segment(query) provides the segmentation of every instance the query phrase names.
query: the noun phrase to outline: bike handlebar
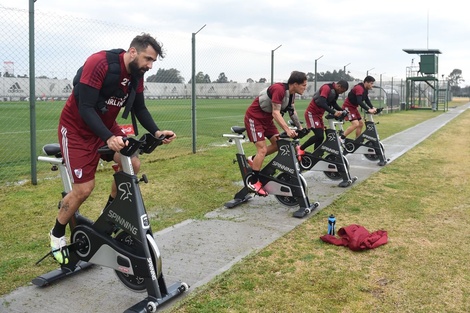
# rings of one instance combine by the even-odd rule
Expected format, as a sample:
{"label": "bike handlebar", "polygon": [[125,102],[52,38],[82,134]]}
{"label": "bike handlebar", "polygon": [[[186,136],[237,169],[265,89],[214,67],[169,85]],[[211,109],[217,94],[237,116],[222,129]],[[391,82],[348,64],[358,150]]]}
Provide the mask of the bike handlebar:
{"label": "bike handlebar", "polygon": [[373,114],[377,115],[375,114],[380,114],[384,108],[382,106],[381,108],[377,108],[376,111],[377,112]]}
{"label": "bike handlebar", "polygon": [[343,121],[345,117],[349,114],[349,110],[346,108],[345,110],[341,111],[341,115],[337,117],[333,114],[329,113],[324,117],[327,119],[335,119],[339,121]]}
{"label": "bike handlebar", "polygon": [[[164,139],[172,137],[163,135],[157,138],[150,133],[146,133],[138,140],[134,138],[123,137],[123,141],[129,143],[125,147],[120,150],[119,153],[125,156],[129,157],[133,155],[137,152],[140,154],[149,154],[155,150],[155,148],[162,144]],[[98,149],[98,153],[103,154],[108,154],[115,152],[109,148],[107,144]]]}
{"label": "bike handlebar", "polygon": [[[296,130],[297,136],[291,139],[300,139],[306,136],[310,131],[310,129],[304,128],[300,130]],[[290,138],[287,134],[286,132],[282,132],[281,134],[280,132],[280,138]]]}

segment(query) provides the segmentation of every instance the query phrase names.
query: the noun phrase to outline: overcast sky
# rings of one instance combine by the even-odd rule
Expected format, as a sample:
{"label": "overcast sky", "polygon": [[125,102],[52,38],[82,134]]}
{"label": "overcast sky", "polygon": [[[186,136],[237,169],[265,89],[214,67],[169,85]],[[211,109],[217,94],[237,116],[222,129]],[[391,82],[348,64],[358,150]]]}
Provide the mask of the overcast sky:
{"label": "overcast sky", "polygon": [[[470,11],[463,9],[464,2],[455,0],[439,1],[387,0],[377,1],[305,0],[301,1],[261,0],[175,0],[167,1],[145,0],[136,1],[112,0],[37,0],[34,5],[36,12],[52,12],[57,14],[95,20],[133,27],[157,36],[164,44],[166,57],[154,65],[154,70],[160,68],[176,68],[180,70],[188,82],[188,67],[178,68],[176,60],[180,57],[180,49],[190,50],[191,34],[201,30],[196,36],[197,48],[197,71],[210,71],[199,68],[213,64],[211,79],[215,80],[220,72],[224,72],[229,79],[244,82],[249,78],[256,80],[262,77],[270,79],[271,51],[281,45],[274,53],[274,77],[276,81],[285,80],[293,69],[313,73],[316,58],[318,73],[346,68],[355,77],[362,79],[368,71],[377,78],[381,73],[384,78],[405,78],[407,66],[419,62],[419,56],[405,53],[402,49],[439,49],[439,79],[443,75],[447,76],[455,69],[461,69],[463,77],[469,80],[462,85],[470,84],[470,59],[469,55],[470,41]],[[0,6],[28,9],[29,0],[0,0]],[[116,46],[127,47],[132,37],[115,38]],[[183,48],[174,43],[178,37],[184,38],[186,44]],[[230,68],[231,59],[238,60],[234,69]]]}

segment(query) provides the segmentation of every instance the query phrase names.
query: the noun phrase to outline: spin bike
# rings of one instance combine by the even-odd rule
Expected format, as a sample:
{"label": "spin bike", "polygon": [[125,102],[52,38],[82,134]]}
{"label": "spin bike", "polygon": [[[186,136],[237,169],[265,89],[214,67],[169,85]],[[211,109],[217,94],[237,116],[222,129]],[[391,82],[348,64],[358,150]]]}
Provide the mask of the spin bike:
{"label": "spin bike", "polygon": [[[291,207],[297,206],[301,207],[293,214],[294,217],[303,218],[319,206],[319,202],[310,203],[307,194],[307,182],[301,174],[295,150],[298,139],[292,139],[288,137],[286,133],[282,133],[277,143],[278,149],[277,155],[260,171],[259,179],[263,185],[263,189],[270,195],[274,195],[277,200],[282,204]],[[232,134],[223,134],[223,137],[229,138],[229,141],[235,142],[238,150],[236,154],[236,159],[233,163],[238,163],[243,180],[244,186],[239,192],[235,194],[234,199],[224,204],[226,208],[232,208],[251,199],[253,191],[247,187],[252,175],[252,170],[247,161],[241,141],[245,138],[244,131],[247,130],[243,127],[231,126]]]}
{"label": "spin bike", "polygon": [[[162,271],[162,261],[161,254],[153,236],[149,218],[146,211],[138,184],[142,182],[149,183],[145,174],[139,179],[134,173],[131,161],[131,157],[136,154],[151,153],[157,146],[161,145],[164,138],[156,138],[148,133],[138,140],[134,138],[127,138],[128,145],[120,151],[120,156],[123,170],[115,173],[114,178],[118,192],[116,197],[112,203],[106,207],[96,221],[92,221],[82,215],[77,211],[68,223],[72,234],[69,246],[69,262],[58,269],[37,277],[31,282],[38,286],[45,286],[57,280],[77,273],[95,264],[113,269],[121,282],[132,291],[139,292],[147,291],[147,297],[125,311],[126,313],[135,312],[143,313],[156,312],[157,306],[185,292],[189,287],[186,283],[177,282],[167,288]],[[37,160],[52,163],[52,170],[59,170],[64,188],[62,197],[72,190],[72,184],[63,160],[58,144],[49,144],[44,146],[43,150],[47,156],[39,156]],[[110,154],[115,152],[105,146],[98,150],[103,154]],[[49,253],[35,264],[37,264],[53,252]]]}
{"label": "spin bike", "polygon": [[[356,153],[359,154],[363,154],[367,159],[371,161],[375,161],[379,160],[378,165],[383,167],[390,160],[385,157],[384,145],[380,141],[379,135],[376,126],[377,122],[374,122],[373,115],[378,114],[384,109],[382,108],[378,108],[375,114],[366,113],[365,125],[365,129],[360,136],[355,139],[346,138],[343,147],[344,147],[343,154],[344,155]],[[344,131],[342,125],[341,124],[340,131],[341,135]]]}
{"label": "spin bike", "polygon": [[341,116],[336,118],[333,114],[328,114],[324,117],[328,120],[328,127],[325,131],[326,137],[322,144],[311,153],[305,151],[305,154],[301,156],[299,162],[301,170],[309,170],[322,171],[330,180],[342,180],[338,186],[341,187],[347,187],[353,184],[357,179],[357,177],[351,177],[349,170],[349,162],[342,154],[339,138],[338,138],[336,126],[342,124],[344,117],[348,114],[348,110],[344,110]]}

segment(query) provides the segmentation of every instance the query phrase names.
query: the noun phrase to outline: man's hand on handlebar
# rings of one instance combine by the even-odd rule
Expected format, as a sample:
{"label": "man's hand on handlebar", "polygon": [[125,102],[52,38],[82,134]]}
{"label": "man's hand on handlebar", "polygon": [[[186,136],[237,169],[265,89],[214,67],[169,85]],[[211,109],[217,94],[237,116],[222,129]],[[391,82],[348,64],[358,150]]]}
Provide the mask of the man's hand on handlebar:
{"label": "man's hand on handlebar", "polygon": [[368,113],[373,114],[374,114],[378,111],[377,110],[376,108],[370,108],[368,111]]}
{"label": "man's hand on handlebar", "polygon": [[289,128],[286,130],[286,134],[291,138],[296,138],[297,136],[297,132],[294,130]]}
{"label": "man's hand on handlebar", "polygon": [[168,144],[173,141],[176,137],[176,135],[173,131],[167,130],[159,130],[155,133],[155,137],[158,138],[160,138],[163,134],[164,138],[162,141],[163,144]]}
{"label": "man's hand on handlebar", "polygon": [[341,117],[339,116],[343,115],[343,111],[335,111],[334,116],[337,117]]}
{"label": "man's hand on handlebar", "polygon": [[106,142],[106,143],[109,148],[110,149],[116,152],[118,152],[123,148],[128,145],[128,142],[123,140],[123,137],[121,136],[116,136],[112,135]]}

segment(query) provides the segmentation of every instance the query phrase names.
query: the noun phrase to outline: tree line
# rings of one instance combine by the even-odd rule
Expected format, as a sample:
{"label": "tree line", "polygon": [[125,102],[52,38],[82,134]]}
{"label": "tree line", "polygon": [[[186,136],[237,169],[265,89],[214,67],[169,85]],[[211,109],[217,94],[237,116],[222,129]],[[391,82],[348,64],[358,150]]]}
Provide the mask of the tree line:
{"label": "tree line", "polygon": [[[148,76],[146,80],[148,82],[171,83],[184,83],[185,79],[181,75],[180,71],[174,68],[166,69],[159,68],[156,74]],[[331,72],[330,71],[317,73],[316,76],[317,81],[337,81],[341,79],[344,79],[348,81],[352,81],[356,79],[342,70],[335,71]],[[195,83],[237,83],[237,81],[229,80],[229,79],[224,72],[220,73],[216,80],[212,80],[210,76],[201,71],[195,75]],[[249,78],[245,81],[248,83],[266,83],[267,79],[263,77],[257,80]],[[307,72],[307,80],[311,82],[315,81],[315,74],[311,72]],[[191,79],[187,82],[191,84]]]}
{"label": "tree line", "polygon": [[[173,83],[184,83],[185,79],[181,76],[180,71],[174,68],[166,69],[159,68],[156,74],[151,75],[145,80],[148,82]],[[315,75],[314,73],[310,72],[307,73],[307,81],[311,82],[315,81],[315,77],[319,81],[337,81],[343,79],[347,81],[353,81],[357,79],[342,69],[332,71],[320,72]],[[451,90],[454,95],[470,96],[470,85],[463,88],[458,85],[462,84],[465,81],[462,75],[462,71],[459,69],[454,69],[446,78],[449,84]],[[220,73],[217,79],[213,81],[209,75],[201,71],[195,75],[195,83],[237,83],[237,81],[229,80],[229,79],[224,72]],[[249,78],[245,81],[248,83],[264,83],[268,82],[267,79],[262,77],[256,80]],[[191,84],[191,79],[187,82]],[[444,79],[444,74],[442,78]]]}

